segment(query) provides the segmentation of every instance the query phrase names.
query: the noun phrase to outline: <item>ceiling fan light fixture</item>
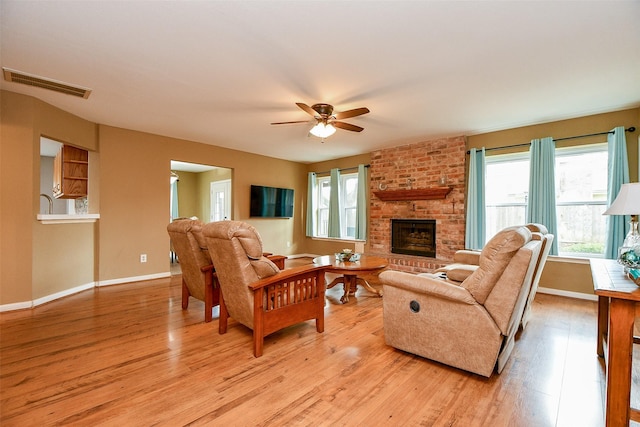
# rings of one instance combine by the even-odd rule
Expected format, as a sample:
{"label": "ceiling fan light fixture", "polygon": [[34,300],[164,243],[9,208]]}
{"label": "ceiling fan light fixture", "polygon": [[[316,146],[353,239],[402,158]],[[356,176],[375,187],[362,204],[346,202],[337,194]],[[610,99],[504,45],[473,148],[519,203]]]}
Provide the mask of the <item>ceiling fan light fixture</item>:
{"label": "ceiling fan light fixture", "polygon": [[318,122],[310,131],[310,133],[315,136],[320,138],[324,138],[328,137],[332,135],[336,132],[336,128],[333,125],[322,122]]}

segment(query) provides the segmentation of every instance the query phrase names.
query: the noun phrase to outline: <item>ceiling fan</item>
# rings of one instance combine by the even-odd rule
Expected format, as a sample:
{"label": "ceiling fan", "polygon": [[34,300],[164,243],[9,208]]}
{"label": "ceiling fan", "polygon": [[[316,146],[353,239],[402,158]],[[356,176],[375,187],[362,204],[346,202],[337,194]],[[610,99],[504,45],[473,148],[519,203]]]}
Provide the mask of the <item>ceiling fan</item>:
{"label": "ceiling fan", "polygon": [[[364,107],[340,112],[334,112],[334,108],[331,104],[320,103],[314,104],[310,107],[303,103],[296,103],[297,106],[310,115],[316,120],[316,124],[310,131],[311,134],[324,139],[325,138],[332,135],[338,128],[345,130],[357,132],[360,132],[365,128],[340,121],[342,119],[359,116],[371,112],[368,108]],[[297,121],[280,122],[270,123],[273,125],[302,123],[308,123],[309,120]]]}

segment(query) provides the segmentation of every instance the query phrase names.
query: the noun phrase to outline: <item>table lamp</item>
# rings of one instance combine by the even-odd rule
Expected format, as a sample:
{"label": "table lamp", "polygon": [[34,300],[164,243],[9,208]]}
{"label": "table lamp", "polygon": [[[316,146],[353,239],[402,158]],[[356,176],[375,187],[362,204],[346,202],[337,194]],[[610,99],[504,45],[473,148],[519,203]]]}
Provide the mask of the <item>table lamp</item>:
{"label": "table lamp", "polygon": [[640,268],[640,236],[638,220],[638,216],[640,213],[640,183],[628,183],[622,185],[620,191],[612,204],[604,213],[606,215],[631,215],[630,229],[622,245],[619,249],[618,262],[625,266],[625,272],[629,269],[636,269]]}

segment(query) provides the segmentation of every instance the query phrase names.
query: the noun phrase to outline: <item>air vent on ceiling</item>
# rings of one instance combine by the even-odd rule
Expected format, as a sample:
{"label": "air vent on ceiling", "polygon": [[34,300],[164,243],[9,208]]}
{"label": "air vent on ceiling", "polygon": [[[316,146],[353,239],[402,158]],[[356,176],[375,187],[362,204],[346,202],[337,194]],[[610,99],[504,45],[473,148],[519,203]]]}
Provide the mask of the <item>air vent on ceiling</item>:
{"label": "air vent on ceiling", "polygon": [[57,92],[79,97],[87,99],[91,93],[91,89],[85,88],[54,80],[3,67],[2,68],[5,80],[11,82],[19,83],[50,90]]}

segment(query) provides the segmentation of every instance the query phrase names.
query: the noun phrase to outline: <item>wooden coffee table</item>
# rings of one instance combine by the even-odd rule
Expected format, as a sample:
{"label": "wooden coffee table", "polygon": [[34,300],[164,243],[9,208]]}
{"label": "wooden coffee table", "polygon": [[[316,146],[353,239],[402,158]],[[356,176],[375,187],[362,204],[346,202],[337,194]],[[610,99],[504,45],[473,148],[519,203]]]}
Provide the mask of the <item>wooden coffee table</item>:
{"label": "wooden coffee table", "polygon": [[336,260],[334,255],[327,255],[315,258],[313,262],[318,265],[329,266],[325,271],[342,274],[326,286],[328,290],[340,283],[344,283],[344,294],[341,298],[341,303],[347,303],[349,300],[349,295],[355,294],[358,284],[362,286],[369,291],[381,297],[382,292],[373,288],[366,280],[358,276],[358,274],[369,273],[377,273],[387,267],[388,263],[386,259],[380,257],[361,255],[360,260],[355,262],[343,261]]}

